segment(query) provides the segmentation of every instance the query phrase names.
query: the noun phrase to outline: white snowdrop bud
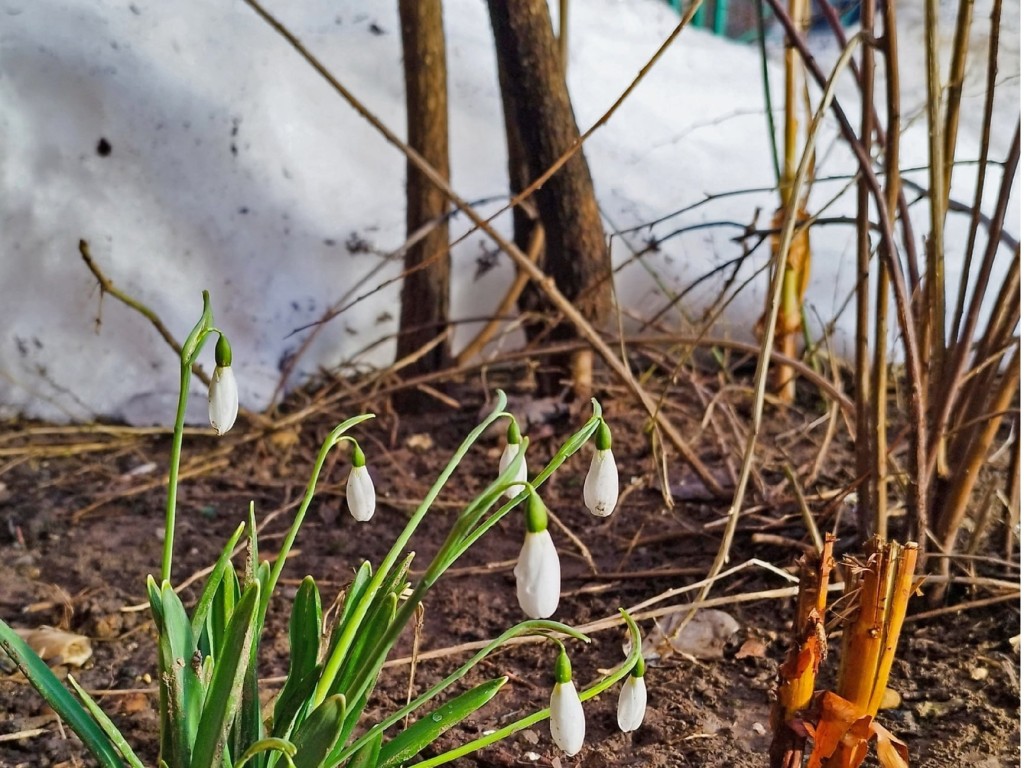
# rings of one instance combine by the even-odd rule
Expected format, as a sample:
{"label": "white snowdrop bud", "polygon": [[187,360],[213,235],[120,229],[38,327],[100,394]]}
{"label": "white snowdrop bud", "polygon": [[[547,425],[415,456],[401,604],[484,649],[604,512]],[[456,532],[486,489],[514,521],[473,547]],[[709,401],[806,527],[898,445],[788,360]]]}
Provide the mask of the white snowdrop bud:
{"label": "white snowdrop bud", "polygon": [[576,755],[582,748],[585,738],[586,723],[583,707],[571,677],[571,664],[563,648],[556,663],[556,681],[550,697],[550,727],[552,739],[557,746],[569,756]]}
{"label": "white snowdrop bud", "polygon": [[612,514],[618,499],[618,473],[611,447],[611,435],[606,423],[602,420],[598,428],[595,443],[596,450],[584,483],[584,501],[588,509],[596,516],[606,517]]}
{"label": "white snowdrop bud", "polygon": [[226,337],[221,335],[218,340],[215,353],[216,365],[211,381],[208,396],[210,424],[221,436],[231,429],[237,417],[238,409],[238,392],[236,380],[231,365],[231,349]]}
{"label": "white snowdrop bud", "polygon": [[621,731],[630,732],[639,728],[643,721],[645,715],[647,702],[647,691],[644,676],[644,662],[642,657],[624,683],[619,696],[617,712],[618,725]]}
{"label": "white snowdrop bud", "polygon": [[548,618],[556,611],[559,600],[560,590],[560,564],[558,554],[547,528],[547,513],[543,503],[535,493],[531,493],[527,506],[527,533],[514,572],[516,580],[518,602],[526,615],[534,619]]}
{"label": "white snowdrop bud", "polygon": [[[511,420],[507,432],[507,443],[501,455],[499,462],[499,475],[505,472],[524,447],[521,435],[516,422]],[[503,492],[508,500],[512,500],[524,490],[522,483],[526,482],[528,475],[526,460],[524,456],[519,464],[511,481],[511,485]]]}
{"label": "white snowdrop bud", "polygon": [[365,464],[365,456],[357,444],[353,449],[352,460],[352,467],[347,481],[346,496],[349,510],[355,520],[362,522],[370,520],[374,513],[376,501],[375,490],[372,480]]}

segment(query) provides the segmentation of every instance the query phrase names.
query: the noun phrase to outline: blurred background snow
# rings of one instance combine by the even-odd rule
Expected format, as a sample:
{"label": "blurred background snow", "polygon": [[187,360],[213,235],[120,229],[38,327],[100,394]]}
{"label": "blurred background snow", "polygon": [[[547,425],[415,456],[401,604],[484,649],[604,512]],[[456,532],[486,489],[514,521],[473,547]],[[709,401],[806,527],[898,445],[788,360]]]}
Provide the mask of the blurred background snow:
{"label": "blurred background snow", "polygon": [[[382,366],[392,361],[401,261],[390,257],[404,242],[404,160],[240,0],[0,0],[0,326],[0,412],[61,420],[119,419],[138,424],[171,422],[176,394],[178,361],[146,321],[100,291],[78,254],[79,239],[89,240],[93,257],[115,285],[150,306],[181,339],[199,316],[203,288],[212,292],[215,319],[231,338],[243,405],[260,410],[269,403],[286,360],[296,352],[314,322],[333,306],[352,305],[318,334],[288,382],[291,387],[323,368]],[[672,293],[743,252],[734,239],[748,223],[767,227],[776,204],[757,49],[687,29],[606,126],[587,143],[586,151],[608,231],[635,230],[613,241],[617,300],[631,327],[665,308]],[[489,20],[481,0],[447,0],[445,7],[449,74],[453,186],[486,213],[499,209],[507,188],[503,126]],[[277,0],[267,5],[389,128],[404,134],[404,94],[396,3],[366,0]],[[679,20],[658,0],[578,0],[571,5],[569,82],[578,121],[584,130],[606,111]],[[453,250],[452,319],[485,317],[500,300],[513,271],[482,234],[473,234]],[[853,286],[853,227],[815,229],[810,313],[827,323],[841,310]],[[1004,157],[1019,114],[1019,2],[1005,5],[997,123],[990,157]],[[960,143],[962,157],[976,158],[982,99],[988,4],[979,0]],[[923,56],[903,61],[905,167],[923,164],[926,151]],[[715,332],[748,337],[762,309],[764,277],[725,313]],[[722,288],[712,280],[660,317],[671,328],[690,328]],[[854,165],[830,126],[819,143],[821,176],[850,174]],[[816,184],[811,209],[839,196],[826,215],[852,215],[853,197],[843,180]],[[919,3],[901,8],[904,41],[922,37]],[[965,218],[951,213],[946,243],[952,260],[964,244]],[[954,175],[954,198],[971,201],[975,168],[967,165]],[[712,222],[733,222],[673,236],[639,260],[633,257],[649,239]],[[743,189],[762,191],[716,199],[651,228],[643,225],[720,193]],[[740,281],[762,268],[769,253],[763,247],[739,270]],[[838,323],[835,342],[842,351],[853,324],[848,312]],[[1019,192],[1015,190],[1008,229],[1019,235]],[[455,348],[472,337],[476,324],[459,323]],[[819,37],[815,49],[826,65],[835,48]],[[922,233],[927,214],[924,204],[913,207]],[[466,231],[465,220],[454,219],[453,239]],[[781,70],[773,63],[769,77],[780,86]],[[851,104],[852,83],[840,93]]]}

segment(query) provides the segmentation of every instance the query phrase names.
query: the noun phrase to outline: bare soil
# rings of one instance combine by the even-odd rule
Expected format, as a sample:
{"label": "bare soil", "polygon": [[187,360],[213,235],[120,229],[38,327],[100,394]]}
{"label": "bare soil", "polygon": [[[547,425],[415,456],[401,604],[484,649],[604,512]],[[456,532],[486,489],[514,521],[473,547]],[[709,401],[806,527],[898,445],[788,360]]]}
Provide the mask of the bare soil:
{"label": "bare soil", "polygon": [[[91,637],[95,654],[74,676],[98,697],[148,765],[155,764],[157,712],[153,626],[142,604],[145,576],[159,570],[168,434],[110,427],[72,428],[13,422],[0,435],[0,617],[17,626],[57,625]],[[357,429],[378,488],[379,508],[371,523],[359,526],[345,512],[343,493],[347,465],[340,453],[327,467],[263,639],[262,676],[285,672],[287,597],[305,574],[315,575],[327,600],[344,588],[362,559],[378,562],[458,442],[476,423],[486,395],[478,383],[453,389],[458,408],[439,403],[415,416],[391,414],[383,396],[345,397],[340,384],[289,402],[287,411],[309,414],[276,432],[243,423],[223,439],[201,432],[187,436],[174,576],[178,583],[211,563],[254,499],[266,554],[278,546],[308,477],[320,439],[340,420],[363,410],[378,410],[379,418]],[[719,659],[663,658],[647,671],[650,707],[640,731],[624,736],[615,727],[615,689],[588,703],[588,741],[580,755],[568,759],[553,746],[544,722],[457,764],[463,766],[765,766],[767,761],[769,713],[778,662],[784,657],[792,608],[789,600],[749,599],[755,592],[787,586],[779,576],[755,565],[717,583],[711,596],[735,600],[722,606],[742,625]],[[582,504],[582,482],[591,452],[585,448],[545,488],[543,497],[565,527],[552,530],[563,559],[563,595],[556,618],[578,626],[704,578],[720,543],[728,500],[711,499],[676,456],[667,457],[674,506],[665,503],[643,418],[624,395],[609,387],[600,395],[613,432],[624,492],[618,510],[607,521],[591,517]],[[958,591],[947,599],[966,608],[908,619],[890,684],[903,697],[899,706],[881,714],[882,723],[909,744],[913,766],[1007,766],[1020,764],[1019,657],[1008,642],[1021,631],[1017,601],[970,607],[992,592]],[[733,566],[753,558],[790,568],[810,540],[781,467],[794,466],[820,526],[840,533],[837,552],[855,554],[859,545],[848,507],[832,499],[852,478],[849,448],[837,437],[816,467],[826,428],[819,402],[809,391],[798,409],[771,409],[755,477],[730,555]],[[459,645],[492,638],[521,618],[511,569],[523,538],[522,519],[514,512],[459,563],[428,599],[413,687],[421,691],[468,655]],[[76,737],[62,728],[32,689],[9,667],[0,667],[0,767],[90,765]],[[442,737],[435,750],[446,749],[547,704],[553,659],[551,644],[526,644],[496,654],[479,666],[470,683],[508,674],[511,682],[478,717]],[[700,388],[674,391],[668,402],[672,418],[726,485],[735,469],[745,430],[723,411],[704,425]],[[456,512],[494,473],[503,438],[491,434],[468,456],[413,542],[421,568],[439,544]],[[621,661],[623,634],[620,628],[594,633],[592,646],[570,643],[577,681],[586,682]],[[586,416],[568,413],[550,423],[529,425],[531,466],[538,466]],[[400,658],[387,668],[368,711],[372,717],[406,701],[411,665]],[[973,570],[979,576],[1016,580],[1020,571],[980,561]],[[739,387],[728,412],[742,421],[748,395]],[[592,556],[593,568],[565,530],[577,536]],[[687,605],[691,592],[656,605]],[[929,610],[921,598],[911,614]],[[397,655],[408,656],[412,634]]]}

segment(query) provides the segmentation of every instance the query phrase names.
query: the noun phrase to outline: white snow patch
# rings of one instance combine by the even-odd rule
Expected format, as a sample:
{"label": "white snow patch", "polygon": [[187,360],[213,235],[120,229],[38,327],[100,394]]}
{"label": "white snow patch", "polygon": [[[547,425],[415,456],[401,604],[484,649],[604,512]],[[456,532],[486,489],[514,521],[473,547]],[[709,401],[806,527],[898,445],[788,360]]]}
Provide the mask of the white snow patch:
{"label": "white snow patch", "polygon": [[[100,291],[78,256],[78,239],[88,239],[95,259],[116,285],[150,306],[181,339],[199,316],[201,289],[212,291],[216,321],[231,337],[243,406],[265,408],[279,378],[282,361],[295,352],[322,313],[370,292],[322,330],[300,361],[291,385],[325,367],[383,365],[392,359],[397,316],[399,262],[385,258],[404,242],[404,159],[240,0],[32,0],[0,0],[0,249],[0,292],[0,411],[54,419],[117,418],[133,423],[170,422],[176,397],[177,359],[143,319]],[[757,50],[687,29],[585,150],[609,229],[633,229],[715,194],[773,185]],[[614,241],[617,298],[628,317],[650,318],[667,305],[669,294],[743,253],[733,239],[747,223],[768,226],[777,199],[768,191],[719,199]],[[489,20],[480,0],[450,0],[444,5],[449,64],[453,185],[466,200],[487,200],[480,211],[493,213],[506,191],[503,126]],[[270,7],[360,100],[399,135],[404,133],[404,100],[397,14],[393,3],[278,0]],[[578,121],[585,129],[605,112],[678,21],[670,10],[656,0],[591,0],[573,5],[569,80]],[[479,276],[476,264],[493,250],[482,234],[473,234],[453,251],[453,319],[485,316],[497,304],[513,274],[507,258]],[[810,308],[827,322],[842,307],[853,285],[853,228],[833,225],[815,230]],[[1004,157],[1019,110],[1019,3],[1005,6],[999,110],[991,157]],[[909,59],[904,65],[905,166],[924,161],[923,64]],[[984,79],[984,39],[975,42],[960,142],[963,157],[976,157]],[[748,335],[761,310],[765,280],[759,277],[729,310],[717,330]],[[671,328],[697,321],[723,285],[727,270],[660,317]],[[821,175],[849,174],[854,166],[844,145],[833,146],[834,124],[821,141]],[[690,230],[635,261],[647,238],[721,221],[733,223]],[[954,196],[968,203],[973,195],[973,166],[956,171]],[[947,237],[952,258],[963,245],[965,217],[951,213]],[[812,210],[840,191],[844,182],[816,185]],[[763,247],[738,271],[737,285],[766,263]],[[920,13],[903,5],[905,39],[920,32]],[[825,215],[852,215],[854,197],[848,191]],[[982,35],[989,8],[978,0],[974,35]],[[837,325],[840,350],[853,324],[849,311]],[[1017,234],[1020,209],[1015,189],[1009,226]],[[474,325],[457,328],[456,346],[471,337]],[[993,175],[985,197],[990,211],[998,183]],[[915,205],[916,226],[922,234],[927,211]],[[455,218],[452,237],[467,231],[464,217]],[[773,62],[769,76],[780,84],[780,70]]]}

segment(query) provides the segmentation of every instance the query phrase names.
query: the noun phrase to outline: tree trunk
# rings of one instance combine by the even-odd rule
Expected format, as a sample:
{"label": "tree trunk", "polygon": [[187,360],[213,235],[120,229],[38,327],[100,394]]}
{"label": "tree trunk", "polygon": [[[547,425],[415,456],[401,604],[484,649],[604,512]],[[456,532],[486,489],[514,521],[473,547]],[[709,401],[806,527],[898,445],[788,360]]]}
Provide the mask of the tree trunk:
{"label": "tree trunk", "polygon": [[[398,359],[413,355],[445,331],[448,320],[450,258],[448,250],[447,197],[411,164],[407,163],[407,234],[411,239],[423,226],[432,226],[430,232],[408,249],[405,255],[397,352]],[[407,142],[445,178],[449,177],[446,59],[441,0],[399,0],[407,106]],[[449,362],[449,344],[445,339],[402,370],[404,377],[438,370]]]}
{"label": "tree trunk", "polygon": [[[509,80],[506,58],[499,53],[497,58],[499,82],[503,108],[507,148],[509,184],[512,194],[516,195],[532,181],[530,168],[519,130],[517,117],[519,109],[514,99],[514,90]],[[525,254],[528,250],[533,226],[538,222],[533,195],[513,208],[514,242]],[[544,263],[543,255],[539,260],[540,265]]]}
{"label": "tree trunk", "polygon": [[[525,186],[519,167],[524,163],[530,180],[539,177],[581,138],[572,109],[546,0],[487,0],[496,42],[507,130],[510,136],[510,183],[515,194]],[[576,303],[586,319],[596,324],[606,317],[611,301],[610,260],[587,162],[580,150],[532,196],[545,231],[546,248],[540,263],[565,296]],[[540,389],[547,395],[556,391],[560,376],[573,376],[577,396],[588,395],[589,379],[589,355],[585,353],[572,357],[552,358],[557,367],[553,375],[539,378]],[[538,319],[525,324],[530,340],[560,341],[578,338],[573,326],[559,319],[553,327]],[[542,292],[533,284],[524,290],[520,303],[521,311],[554,315]],[[512,141],[513,126],[523,153],[519,158]],[[525,236],[523,220],[517,219],[517,238]]]}

